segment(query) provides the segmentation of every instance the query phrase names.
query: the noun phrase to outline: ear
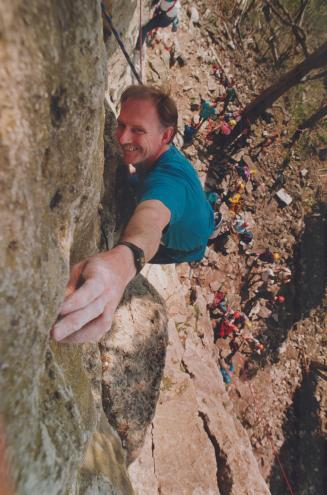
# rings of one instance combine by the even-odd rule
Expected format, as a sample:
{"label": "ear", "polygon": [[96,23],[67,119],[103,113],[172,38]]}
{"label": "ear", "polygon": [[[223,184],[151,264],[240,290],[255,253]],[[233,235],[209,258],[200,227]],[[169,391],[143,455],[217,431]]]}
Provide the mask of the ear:
{"label": "ear", "polygon": [[174,128],[172,127],[169,127],[165,128],[162,138],[163,145],[164,144],[168,144],[171,140],[174,133]]}

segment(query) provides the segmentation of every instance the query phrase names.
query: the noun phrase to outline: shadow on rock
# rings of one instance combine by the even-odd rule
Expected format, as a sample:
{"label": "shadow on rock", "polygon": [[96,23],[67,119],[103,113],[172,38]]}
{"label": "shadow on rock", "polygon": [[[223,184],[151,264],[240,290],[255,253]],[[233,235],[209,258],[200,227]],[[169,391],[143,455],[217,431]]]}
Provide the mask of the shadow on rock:
{"label": "shadow on rock", "polygon": [[327,204],[321,202],[316,205],[311,215],[305,217],[305,229],[300,244],[295,248],[294,255],[294,286],[293,311],[295,322],[307,317],[312,309],[321,304],[325,292],[327,276]]}
{"label": "shadow on rock", "polygon": [[[321,423],[319,415],[319,404],[315,396],[316,383],[317,381],[315,370],[305,374],[301,385],[295,393],[292,406],[288,410],[283,429],[285,441],[279,452],[279,459],[285,470],[294,493],[309,495],[324,495],[327,481],[326,469],[327,457],[326,442],[321,433]],[[279,495],[287,492],[286,483],[282,476],[279,464],[276,457],[270,476],[269,484],[272,495]]]}
{"label": "shadow on rock", "polygon": [[101,342],[101,356],[103,368],[102,391],[102,399],[104,410],[109,422],[117,431],[127,452],[127,460],[128,464],[134,460],[143,444],[147,428],[153,419],[158,398],[161,380],[164,369],[166,350],[168,340],[166,311],[164,302],[154,288],[142,275],[136,277],[126,290],[125,297],[116,314],[112,329]]}
{"label": "shadow on rock", "polygon": [[279,294],[285,296],[285,302],[278,311],[278,322],[271,318],[267,319],[267,328],[262,335],[266,345],[266,351],[260,356],[256,356],[249,365],[253,376],[258,365],[264,366],[268,363],[275,363],[279,361],[279,350],[281,345],[286,339],[294,324],[308,317],[311,311],[323,305],[326,286],[327,268],[327,219],[326,215],[327,209],[326,203],[320,202],[313,209],[310,215],[306,215],[304,230],[299,244],[295,246],[294,250],[292,271],[293,275],[290,283],[281,287]]}
{"label": "shadow on rock", "polygon": [[[221,150],[218,152],[215,150],[213,154],[210,158],[209,157],[213,147],[209,147],[208,152],[204,155],[203,160],[206,160],[208,164],[207,177],[205,185],[205,189],[210,190],[220,190],[220,185],[223,180],[230,171],[230,166],[231,160],[229,156],[225,154],[223,150]],[[216,180],[216,185],[214,188],[212,185],[212,179]]]}

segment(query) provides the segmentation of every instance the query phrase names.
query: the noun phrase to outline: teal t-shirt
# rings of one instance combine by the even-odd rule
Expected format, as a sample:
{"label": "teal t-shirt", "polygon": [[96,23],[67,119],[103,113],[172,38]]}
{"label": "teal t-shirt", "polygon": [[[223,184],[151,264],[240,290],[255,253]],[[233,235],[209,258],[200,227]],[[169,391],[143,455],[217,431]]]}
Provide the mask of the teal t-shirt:
{"label": "teal t-shirt", "polygon": [[162,244],[171,249],[182,251],[179,261],[196,261],[201,259],[204,255],[208,240],[214,228],[214,218],[213,211],[205,195],[197,173],[185,156],[172,145],[167,151],[160,156],[155,165],[145,176],[144,180],[139,185],[139,195],[138,203],[148,200],[159,200],[171,211],[171,219],[169,224],[165,229],[162,236]]}
{"label": "teal t-shirt", "polygon": [[201,106],[200,111],[200,118],[201,118],[206,120],[216,114],[216,112],[215,110],[209,102],[205,101],[204,101]]}

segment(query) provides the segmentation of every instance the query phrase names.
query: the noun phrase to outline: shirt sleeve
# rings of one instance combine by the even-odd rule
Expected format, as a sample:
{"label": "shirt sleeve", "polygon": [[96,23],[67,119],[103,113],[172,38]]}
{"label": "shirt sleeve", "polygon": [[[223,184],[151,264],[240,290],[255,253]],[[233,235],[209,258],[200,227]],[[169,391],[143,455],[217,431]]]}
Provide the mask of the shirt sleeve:
{"label": "shirt sleeve", "polygon": [[145,180],[140,194],[138,203],[148,200],[160,200],[170,211],[171,215],[170,226],[178,222],[184,214],[186,199],[185,181],[183,182],[180,178],[176,177],[164,176],[161,174],[154,177],[149,176]]}

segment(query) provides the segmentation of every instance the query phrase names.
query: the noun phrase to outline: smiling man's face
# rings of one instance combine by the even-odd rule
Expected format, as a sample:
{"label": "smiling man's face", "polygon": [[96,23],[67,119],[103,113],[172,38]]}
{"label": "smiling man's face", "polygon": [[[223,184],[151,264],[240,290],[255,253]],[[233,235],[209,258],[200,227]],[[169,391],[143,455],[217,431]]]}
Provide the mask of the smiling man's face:
{"label": "smiling man's face", "polygon": [[146,168],[150,168],[162,153],[168,149],[168,143],[173,131],[172,127],[164,128],[161,124],[154,103],[148,99],[134,99],[130,98],[122,104],[120,113],[117,120],[118,124],[116,132],[116,136],[122,148],[125,163],[135,165],[142,163]]}

